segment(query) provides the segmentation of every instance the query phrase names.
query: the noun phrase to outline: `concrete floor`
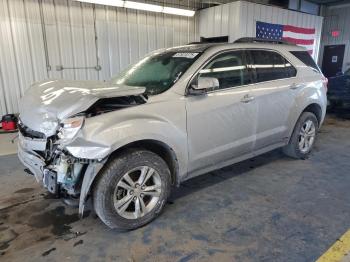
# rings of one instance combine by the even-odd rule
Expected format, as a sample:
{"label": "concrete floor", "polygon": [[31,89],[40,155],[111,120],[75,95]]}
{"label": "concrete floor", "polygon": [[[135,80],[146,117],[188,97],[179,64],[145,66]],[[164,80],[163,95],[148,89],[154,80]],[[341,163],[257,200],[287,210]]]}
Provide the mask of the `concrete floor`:
{"label": "concrete floor", "polygon": [[0,131],[0,156],[12,154],[16,154],[17,152],[17,133],[1,133]]}
{"label": "concrete floor", "polygon": [[0,261],[60,261],[64,260],[79,261],[228,261],[313,261],[317,258],[350,227],[350,121],[328,118],[319,135],[314,152],[308,160],[293,160],[283,156],[278,150],[197,178],[187,182],[174,192],[163,214],[152,223],[138,230],[122,233],[109,229],[100,222],[92,212],[84,220],[78,220],[76,210],[65,206],[58,200],[49,198],[45,192],[36,185],[33,178],[23,173],[23,168],[15,155],[0,157]]}

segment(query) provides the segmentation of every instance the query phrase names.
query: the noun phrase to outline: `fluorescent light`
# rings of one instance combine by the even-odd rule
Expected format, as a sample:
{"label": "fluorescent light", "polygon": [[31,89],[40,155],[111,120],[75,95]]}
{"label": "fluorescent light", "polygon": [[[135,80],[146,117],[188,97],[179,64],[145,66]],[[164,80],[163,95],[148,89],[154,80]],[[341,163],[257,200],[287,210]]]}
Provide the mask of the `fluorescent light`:
{"label": "fluorescent light", "polygon": [[123,7],[133,9],[146,11],[163,13],[175,15],[186,16],[190,16],[188,17],[194,16],[195,12],[196,11],[185,9],[176,8],[170,7],[165,7],[158,5],[144,3],[131,1],[115,0],[74,0],[76,1],[90,3],[104,5],[119,7]]}
{"label": "fluorescent light", "polygon": [[137,2],[129,1],[125,1],[124,6],[125,8],[129,8],[134,9],[147,11],[156,12],[161,12],[163,11],[163,7],[158,5],[149,4]]}
{"label": "fluorescent light", "polygon": [[175,15],[190,16],[194,16],[195,12],[196,11],[191,10],[183,9],[168,7],[164,7],[163,9],[163,13],[171,14]]}
{"label": "fluorescent light", "polygon": [[120,0],[77,0],[75,1],[90,3],[104,5],[119,7],[123,7],[124,5],[124,1]]}

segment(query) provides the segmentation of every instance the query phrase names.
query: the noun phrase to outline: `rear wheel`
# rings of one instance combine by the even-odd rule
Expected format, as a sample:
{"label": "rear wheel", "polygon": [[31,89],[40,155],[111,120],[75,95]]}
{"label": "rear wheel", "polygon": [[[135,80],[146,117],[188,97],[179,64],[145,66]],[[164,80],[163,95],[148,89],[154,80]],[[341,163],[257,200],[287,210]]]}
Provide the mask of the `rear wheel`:
{"label": "rear wheel", "polygon": [[102,172],[93,189],[93,201],[95,210],[97,214],[104,223],[111,228],[127,229],[134,229],[142,226],[148,223],[156,217],[162,211],[170,192],[170,172],[168,166],[162,158],[150,151],[139,149],[141,150],[130,150],[115,158],[110,161]]}
{"label": "rear wheel", "polygon": [[301,159],[305,159],[310,153],[314,145],[318,128],[318,121],[316,117],[313,113],[309,112],[304,112],[300,117],[296,124],[288,145],[283,148],[284,153],[289,156],[294,158]]}

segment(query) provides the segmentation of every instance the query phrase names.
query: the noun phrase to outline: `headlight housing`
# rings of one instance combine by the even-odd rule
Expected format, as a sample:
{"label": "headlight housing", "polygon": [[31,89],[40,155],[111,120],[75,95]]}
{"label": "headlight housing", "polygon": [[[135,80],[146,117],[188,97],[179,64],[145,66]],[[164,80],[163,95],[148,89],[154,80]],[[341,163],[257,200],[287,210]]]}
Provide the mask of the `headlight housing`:
{"label": "headlight housing", "polygon": [[61,142],[64,143],[70,142],[77,134],[82,127],[84,123],[85,118],[83,117],[72,117],[74,118],[69,118],[62,121],[61,122],[61,127],[58,133],[58,137],[59,137]]}

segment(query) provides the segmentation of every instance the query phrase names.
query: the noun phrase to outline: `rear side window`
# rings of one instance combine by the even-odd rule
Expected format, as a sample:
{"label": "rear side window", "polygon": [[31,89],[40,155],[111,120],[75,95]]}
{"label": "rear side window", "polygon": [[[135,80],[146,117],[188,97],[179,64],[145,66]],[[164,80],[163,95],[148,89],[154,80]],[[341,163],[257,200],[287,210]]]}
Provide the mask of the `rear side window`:
{"label": "rear side window", "polygon": [[284,57],[277,53],[272,51],[260,50],[252,50],[248,52],[250,52],[252,61],[252,68],[255,69],[256,74],[257,82],[261,82],[275,80],[288,78],[296,76],[297,71]]}
{"label": "rear side window", "polygon": [[319,68],[313,59],[307,51],[291,51],[290,53],[292,54],[307,66],[311,67],[312,68],[318,72],[320,73],[320,69]]}

